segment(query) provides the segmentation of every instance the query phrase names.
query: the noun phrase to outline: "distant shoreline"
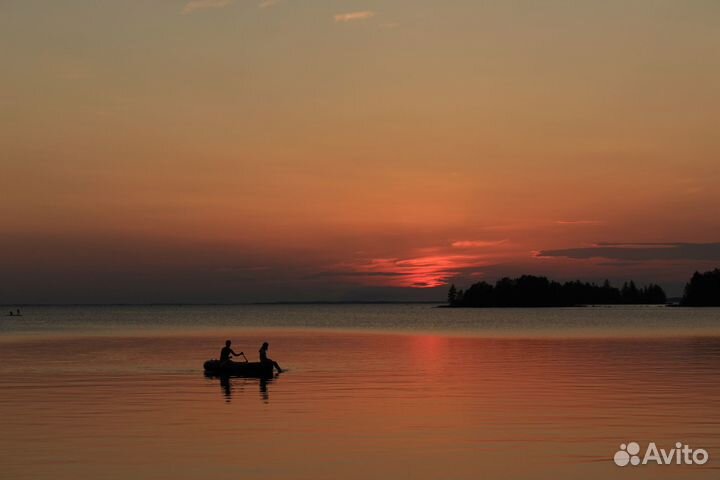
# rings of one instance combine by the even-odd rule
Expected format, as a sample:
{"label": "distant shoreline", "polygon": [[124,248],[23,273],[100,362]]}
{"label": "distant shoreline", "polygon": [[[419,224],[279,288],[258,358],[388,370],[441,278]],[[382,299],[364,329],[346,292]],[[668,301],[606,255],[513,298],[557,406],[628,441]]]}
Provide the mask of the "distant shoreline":
{"label": "distant shoreline", "polygon": [[[481,306],[449,305],[440,301],[382,301],[348,302],[319,301],[317,302],[264,302],[242,303],[121,303],[95,304],[0,304],[0,309],[5,308],[31,308],[35,307],[42,308],[52,307],[59,308],[84,307],[104,308],[117,307],[245,307],[256,306],[260,307],[269,306],[339,306],[370,305],[425,305],[432,308],[451,309],[524,309],[583,308],[643,307],[666,308],[720,308],[720,307],[683,305],[678,303],[656,304],[583,304],[559,306]],[[21,317],[25,315],[12,315],[13,317]],[[4,317],[11,317],[7,313]]]}
{"label": "distant shoreline", "polygon": [[[687,307],[682,305],[674,303],[670,303],[666,304],[588,304],[566,305],[547,305],[525,306],[520,305],[504,306],[481,306],[459,305],[451,305],[445,304],[437,305],[437,308],[462,309],[541,309],[564,308],[603,308],[626,307],[651,307],[655,308],[678,307]],[[690,306],[689,308],[694,308]]]}
{"label": "distant shoreline", "polygon": [[0,304],[0,309],[4,308],[51,307],[139,307],[164,306],[172,307],[195,306],[262,306],[285,305],[416,305],[437,305],[443,303],[443,300],[429,301],[385,301],[380,300],[376,301],[288,301],[266,302],[243,302],[221,303],[16,303]]}

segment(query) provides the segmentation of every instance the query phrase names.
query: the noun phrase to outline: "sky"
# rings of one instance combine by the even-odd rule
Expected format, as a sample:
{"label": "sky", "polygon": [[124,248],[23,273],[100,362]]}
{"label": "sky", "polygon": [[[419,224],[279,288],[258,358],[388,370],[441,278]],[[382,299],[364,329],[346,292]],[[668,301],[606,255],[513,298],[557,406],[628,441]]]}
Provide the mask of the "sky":
{"label": "sky", "polygon": [[658,282],[676,296],[693,271],[720,267],[720,28],[720,3],[713,0],[663,1],[452,1],[229,0],[77,1],[3,0],[0,4],[0,269],[0,303],[191,303],[335,300],[435,300],[444,298],[448,283],[463,286],[531,272],[565,280]]}

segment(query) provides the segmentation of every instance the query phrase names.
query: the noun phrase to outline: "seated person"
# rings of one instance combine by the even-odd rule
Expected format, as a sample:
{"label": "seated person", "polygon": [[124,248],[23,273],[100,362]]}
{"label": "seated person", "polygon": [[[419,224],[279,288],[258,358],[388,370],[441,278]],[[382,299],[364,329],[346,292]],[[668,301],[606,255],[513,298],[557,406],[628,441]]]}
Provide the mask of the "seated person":
{"label": "seated person", "polygon": [[260,362],[264,364],[270,364],[277,369],[278,373],[282,373],[282,370],[278,364],[278,363],[267,357],[267,350],[269,346],[268,342],[264,342],[259,350]]}

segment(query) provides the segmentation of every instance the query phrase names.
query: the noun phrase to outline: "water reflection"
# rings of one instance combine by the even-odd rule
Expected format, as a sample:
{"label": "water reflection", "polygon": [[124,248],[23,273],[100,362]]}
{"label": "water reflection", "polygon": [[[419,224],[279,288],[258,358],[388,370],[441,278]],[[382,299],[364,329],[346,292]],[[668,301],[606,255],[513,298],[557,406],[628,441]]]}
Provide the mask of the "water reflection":
{"label": "water reflection", "polygon": [[[634,480],[666,478],[717,479],[718,468],[714,459],[720,447],[720,337],[682,335],[678,338],[638,337],[518,338],[272,330],[227,333],[253,345],[271,337],[283,363],[293,370],[285,379],[265,381],[255,378],[200,376],[200,361],[216,344],[218,335],[161,335],[104,337],[72,336],[0,340],[0,415],[3,425],[0,441],[0,460],[5,478],[145,478],[193,480],[202,472],[216,476],[240,468],[253,478],[346,479],[388,478],[439,479],[517,478],[605,480],[628,474]],[[629,440],[671,447],[678,441],[709,451],[711,460],[705,465],[618,469],[612,459],[620,444]],[[37,363],[37,351],[53,351],[53,355]],[[92,362],[100,355],[107,361]]]}
{"label": "water reflection", "polygon": [[243,392],[246,386],[248,385],[257,383],[258,385],[261,398],[265,403],[269,403],[269,394],[268,385],[273,382],[274,377],[269,379],[265,378],[257,378],[235,377],[224,375],[219,376],[205,375],[208,379],[218,379],[221,389],[223,395],[226,403],[230,403],[234,393]]}

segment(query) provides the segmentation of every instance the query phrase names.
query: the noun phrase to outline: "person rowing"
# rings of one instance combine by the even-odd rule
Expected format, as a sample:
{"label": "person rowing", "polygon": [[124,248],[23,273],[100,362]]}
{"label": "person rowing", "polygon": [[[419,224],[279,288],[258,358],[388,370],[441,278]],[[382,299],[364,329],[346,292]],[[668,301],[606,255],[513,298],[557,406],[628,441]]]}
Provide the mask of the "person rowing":
{"label": "person rowing", "polygon": [[[237,353],[232,350],[231,345],[232,344],[231,340],[226,340],[225,345],[221,350],[220,355],[220,361],[222,365],[228,363],[232,363],[231,357],[235,357],[244,356],[244,352]],[[246,363],[248,358],[245,358]]]}

